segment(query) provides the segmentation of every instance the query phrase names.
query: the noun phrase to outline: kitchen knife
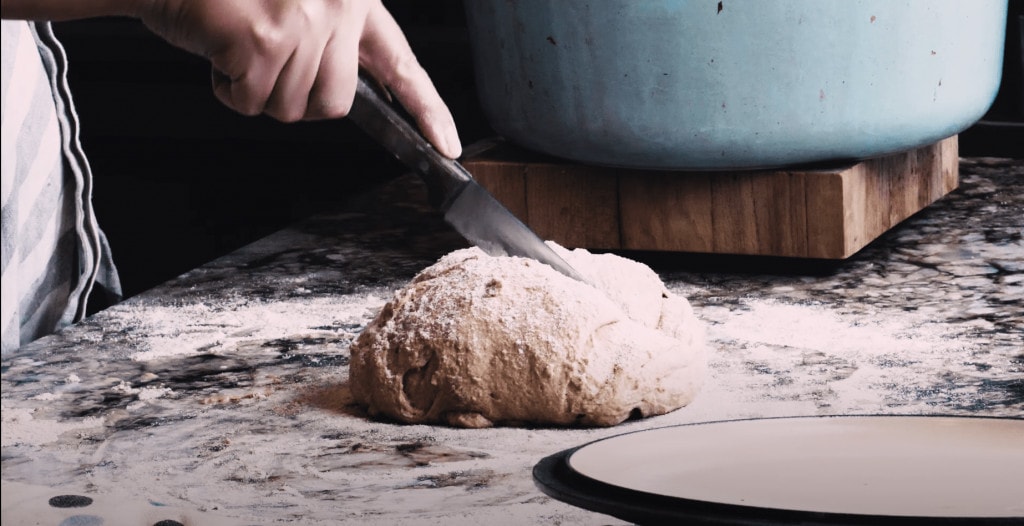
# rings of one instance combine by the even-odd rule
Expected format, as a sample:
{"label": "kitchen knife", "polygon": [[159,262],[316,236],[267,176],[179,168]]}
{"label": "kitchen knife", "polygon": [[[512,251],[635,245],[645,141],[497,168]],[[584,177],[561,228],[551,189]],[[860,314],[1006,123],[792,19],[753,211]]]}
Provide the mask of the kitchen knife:
{"label": "kitchen knife", "polygon": [[446,221],[470,242],[492,256],[517,256],[530,258],[546,264],[574,279],[584,281],[577,272],[478,183],[461,164],[440,154],[371,84],[373,80],[360,75],[355,98],[348,117],[360,128],[421,176],[432,190],[438,193],[439,207]]}

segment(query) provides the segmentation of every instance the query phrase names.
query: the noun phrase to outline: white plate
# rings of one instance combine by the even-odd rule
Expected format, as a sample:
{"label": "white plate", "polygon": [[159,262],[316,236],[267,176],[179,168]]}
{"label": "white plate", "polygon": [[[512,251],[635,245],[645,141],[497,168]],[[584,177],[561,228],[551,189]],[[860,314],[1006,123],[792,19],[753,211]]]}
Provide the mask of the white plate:
{"label": "white plate", "polygon": [[819,513],[906,517],[964,517],[973,518],[1024,517],[1024,419],[923,416],[843,416],[744,420],[668,427],[620,435],[590,443],[570,452],[565,459],[570,470],[593,481],[624,489],[668,498],[728,505]]}

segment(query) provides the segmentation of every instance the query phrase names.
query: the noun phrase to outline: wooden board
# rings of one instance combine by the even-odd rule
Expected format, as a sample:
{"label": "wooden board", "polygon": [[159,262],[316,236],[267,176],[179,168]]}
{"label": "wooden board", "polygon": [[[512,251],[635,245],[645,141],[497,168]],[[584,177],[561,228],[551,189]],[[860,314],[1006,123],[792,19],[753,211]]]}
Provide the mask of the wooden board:
{"label": "wooden board", "polygon": [[840,259],[847,258],[903,220],[955,189],[958,184],[958,145],[956,135],[936,143],[909,151],[845,165],[821,168],[749,171],[667,172],[589,166],[525,152],[506,143],[467,156],[463,164],[485,188],[542,237],[572,247]]}

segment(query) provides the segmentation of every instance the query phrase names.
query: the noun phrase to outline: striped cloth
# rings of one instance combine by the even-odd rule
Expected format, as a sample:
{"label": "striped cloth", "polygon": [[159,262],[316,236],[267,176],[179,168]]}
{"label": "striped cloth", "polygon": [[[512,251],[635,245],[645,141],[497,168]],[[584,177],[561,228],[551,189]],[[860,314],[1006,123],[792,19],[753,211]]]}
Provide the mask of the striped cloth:
{"label": "striped cloth", "polygon": [[120,299],[120,285],[105,236],[99,228],[92,207],[92,176],[78,137],[78,123],[66,79],[66,57],[49,24],[2,20],[2,141],[0,150],[2,213],[2,279],[0,309],[3,354],[79,320],[86,314],[86,305],[94,289],[102,290],[108,303]]}

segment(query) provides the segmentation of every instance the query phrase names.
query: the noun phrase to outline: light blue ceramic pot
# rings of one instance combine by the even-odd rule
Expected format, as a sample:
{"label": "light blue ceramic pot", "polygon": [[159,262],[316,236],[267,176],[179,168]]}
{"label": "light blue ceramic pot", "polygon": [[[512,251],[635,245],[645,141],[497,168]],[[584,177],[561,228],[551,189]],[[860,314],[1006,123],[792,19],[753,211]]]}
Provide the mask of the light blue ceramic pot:
{"label": "light blue ceramic pot", "polygon": [[762,168],[830,160],[864,158],[921,146],[963,131],[983,116],[994,100],[1000,80],[1008,0],[468,0],[465,5],[480,99],[486,118],[495,131],[521,146],[560,157],[588,163],[652,169],[709,169]]}

